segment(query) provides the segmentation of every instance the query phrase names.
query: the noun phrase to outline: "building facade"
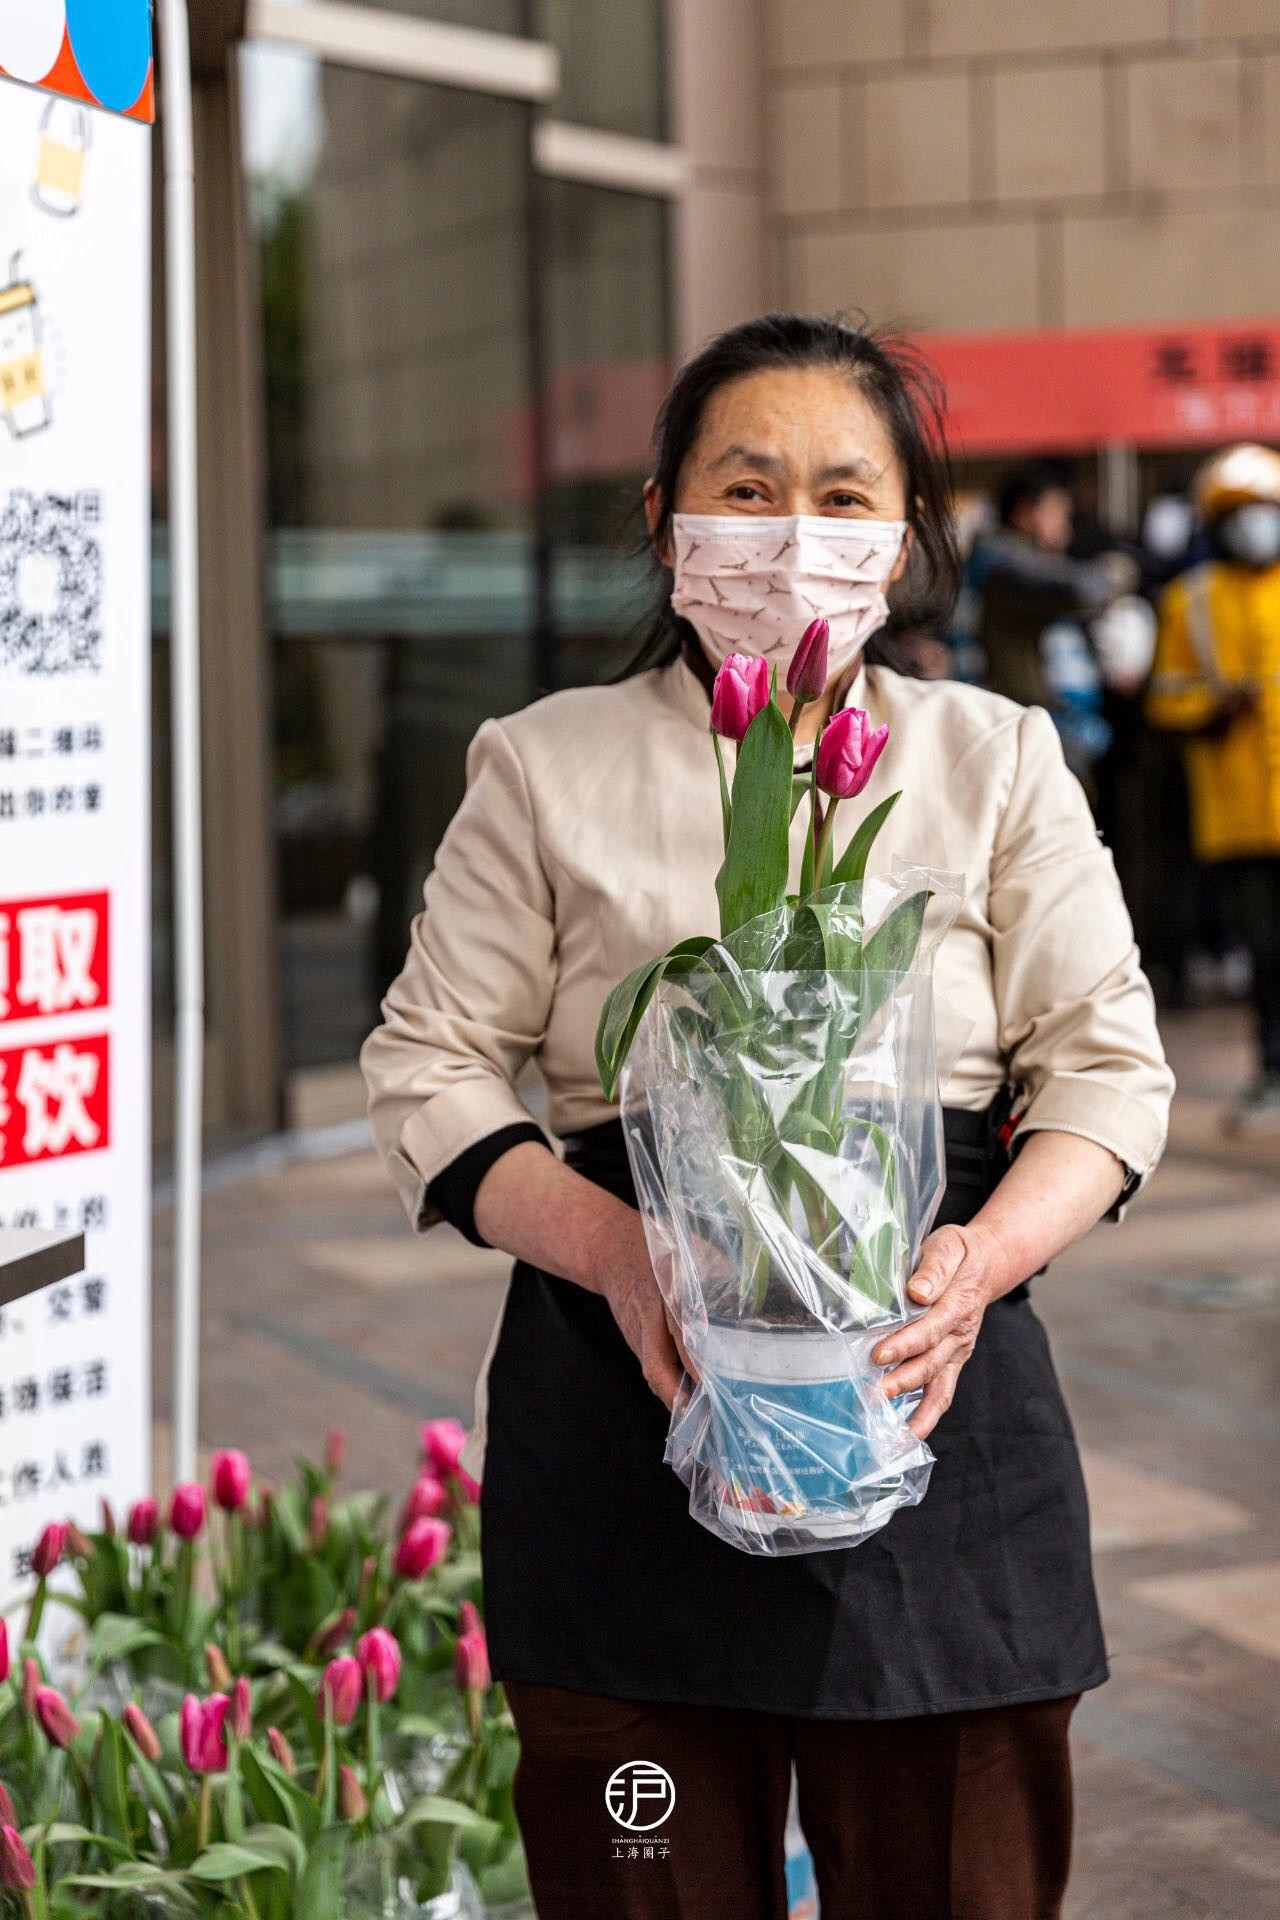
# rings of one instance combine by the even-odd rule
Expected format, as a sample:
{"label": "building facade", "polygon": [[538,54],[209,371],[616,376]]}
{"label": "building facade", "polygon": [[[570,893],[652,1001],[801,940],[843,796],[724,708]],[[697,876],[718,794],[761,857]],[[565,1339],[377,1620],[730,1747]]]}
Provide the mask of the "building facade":
{"label": "building facade", "polygon": [[[1124,523],[1170,463],[1230,424],[1267,434],[1280,274],[1280,10],[1266,0],[718,0],[209,0],[194,11],[199,182],[210,1131],[221,1138],[348,1118],[360,1109],[354,1052],[400,955],[421,883],[462,787],[466,745],[483,717],[620,666],[639,635],[652,585],[633,521],[653,417],[675,360],[718,327],[770,306],[858,309],[926,336],[958,402],[962,456],[974,473],[1013,449],[1072,452],[1095,465],[1107,515]],[[157,1131],[166,1123],[166,741],[157,739]],[[165,712],[164,435],[156,394],[156,694]]]}

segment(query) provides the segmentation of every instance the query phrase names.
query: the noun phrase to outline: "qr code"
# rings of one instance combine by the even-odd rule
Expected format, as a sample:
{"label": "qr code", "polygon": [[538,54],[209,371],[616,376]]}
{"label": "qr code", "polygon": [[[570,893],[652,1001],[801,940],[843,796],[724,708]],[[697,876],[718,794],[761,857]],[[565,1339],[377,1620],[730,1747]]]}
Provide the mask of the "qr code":
{"label": "qr code", "polygon": [[94,491],[72,495],[15,490],[0,501],[0,667],[31,675],[65,675],[98,671],[101,664],[102,554],[97,533],[102,521],[101,496]]}

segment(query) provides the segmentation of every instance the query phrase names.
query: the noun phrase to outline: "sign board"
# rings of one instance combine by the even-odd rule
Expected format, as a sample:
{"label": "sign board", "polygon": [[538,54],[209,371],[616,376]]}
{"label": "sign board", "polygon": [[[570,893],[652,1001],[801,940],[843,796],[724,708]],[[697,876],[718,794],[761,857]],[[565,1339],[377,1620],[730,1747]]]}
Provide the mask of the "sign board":
{"label": "sign board", "polygon": [[951,438],[958,456],[1092,450],[1111,442],[1127,442],[1144,449],[1207,447],[1238,440],[1280,440],[1280,321],[1263,320],[1228,325],[973,335],[921,335],[918,343],[946,383]]}
{"label": "sign board", "polygon": [[0,8],[0,458],[0,1226],[85,1234],[85,1271],[0,1309],[0,1602],[12,1596],[36,1533],[53,1516],[93,1520],[102,1495],[123,1504],[149,1482],[150,1007],[149,790],[150,735],[149,442],[151,15],[143,0],[30,0]]}

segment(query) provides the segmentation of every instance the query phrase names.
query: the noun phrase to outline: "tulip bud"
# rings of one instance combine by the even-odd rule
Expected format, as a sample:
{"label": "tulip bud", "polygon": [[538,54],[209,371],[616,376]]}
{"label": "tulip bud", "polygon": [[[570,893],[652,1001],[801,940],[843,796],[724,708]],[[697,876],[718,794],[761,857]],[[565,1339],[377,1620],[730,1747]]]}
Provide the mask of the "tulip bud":
{"label": "tulip bud", "polygon": [[66,1530],[66,1548],[70,1556],[79,1560],[88,1560],[92,1554],[91,1543],[82,1531],[73,1523],[69,1523]]}
{"label": "tulip bud", "polygon": [[348,1607],[342,1611],[332,1623],[317,1636],[314,1645],[317,1658],[327,1659],[334,1655],[346,1641],[357,1618],[356,1607]]}
{"label": "tulip bud", "polygon": [[722,664],[714,681],[711,720],[712,730],[718,735],[741,742],[752,722],[769,701],[770,693],[769,667],[763,658],[731,652]]}
{"label": "tulip bud", "polygon": [[866,712],[856,708],[846,708],[835,714],[822,733],[817,750],[816,783],[822,791],[837,799],[854,798],[863,791],[888,738],[888,725],[871,730]]}
{"label": "tulip bud", "polygon": [[10,1675],[11,1663],[7,1622],[0,1616],[0,1684],[8,1680]]}
{"label": "tulip bud", "polygon": [[228,1750],[224,1726],[232,1703],[225,1694],[216,1694],[203,1702],[190,1693],[183,1701],[180,1718],[180,1742],[184,1761],[191,1772],[208,1773],[225,1771],[228,1763]]}
{"label": "tulip bud", "polygon": [[31,1554],[31,1567],[36,1576],[42,1579],[47,1577],[58,1565],[65,1551],[68,1529],[65,1524],[56,1522],[47,1524]]}
{"label": "tulip bud", "polygon": [[36,1696],[44,1682],[40,1667],[35,1659],[29,1656],[24,1661],[22,1692],[23,1707],[30,1717],[34,1717],[36,1710]]}
{"label": "tulip bud", "polygon": [[337,1793],[337,1805],[342,1818],[350,1822],[354,1822],[363,1819],[368,1810],[367,1798],[352,1768],[348,1765],[341,1765],[338,1770]]}
{"label": "tulip bud", "polygon": [[376,1555],[368,1555],[362,1563],[358,1595],[360,1603],[364,1603],[372,1589],[378,1573],[378,1560]]}
{"label": "tulip bud", "polygon": [[482,1631],[482,1621],[477,1606],[468,1599],[460,1604],[457,1633],[461,1635]]}
{"label": "tulip bud", "polygon": [[345,1427],[334,1425],[329,1429],[326,1441],[325,1460],[326,1470],[330,1477],[336,1478],[341,1472],[345,1461],[347,1438]]}
{"label": "tulip bud", "polygon": [[154,1541],[159,1530],[160,1520],[158,1504],[153,1498],[145,1497],[135,1502],[130,1510],[127,1523],[127,1537],[132,1544],[140,1546],[150,1546]]}
{"label": "tulip bud", "polygon": [[161,1744],[157,1733],[141,1707],[135,1703],[129,1703],[124,1710],[122,1718],[124,1727],[143,1758],[154,1764],[160,1761],[162,1754]]}
{"label": "tulip bud", "polygon": [[68,1747],[81,1730],[80,1724],[61,1695],[52,1687],[39,1687],[35,1697],[35,1711],[43,1730],[52,1744],[64,1749]]}
{"label": "tulip bud", "polygon": [[252,1712],[250,1684],[246,1677],[241,1676],[235,1681],[231,1703],[231,1725],[234,1736],[239,1741],[248,1740],[252,1730]]}
{"label": "tulip bud", "polygon": [[384,1704],[395,1694],[401,1672],[402,1658],[399,1645],[393,1634],[383,1627],[375,1627],[364,1634],[357,1643],[357,1657],[366,1676],[372,1675],[378,1700]]}
{"label": "tulip bud", "polygon": [[226,1656],[216,1644],[212,1643],[205,1646],[204,1657],[205,1668],[211,1687],[216,1691],[228,1692],[232,1683],[232,1675]]}
{"label": "tulip bud", "polygon": [[415,1520],[426,1517],[436,1517],[444,1510],[448,1497],[443,1483],[434,1473],[424,1472],[419,1478],[407,1497],[401,1512],[400,1521],[401,1532],[405,1531]]}
{"label": "tulip bud", "polygon": [[451,1530],[447,1523],[434,1519],[424,1518],[413,1522],[403,1535],[397,1549],[394,1563],[396,1572],[406,1579],[420,1579],[444,1558],[451,1536]]}
{"label": "tulip bud", "polygon": [[251,1466],[247,1455],[238,1449],[229,1449],[214,1454],[211,1466],[211,1489],[217,1505],[228,1513],[240,1511],[246,1503],[251,1480]]}
{"label": "tulip bud", "polygon": [[788,669],[786,685],[796,702],[808,702],[821,698],[826,688],[828,665],[829,625],[825,619],[819,618],[811,622],[802,636]]}
{"label": "tulip bud", "polygon": [[19,1826],[19,1822],[13,1801],[6,1786],[0,1780],[0,1826]]}
{"label": "tulip bud", "polygon": [[310,1503],[309,1520],[309,1542],[313,1551],[322,1547],[328,1537],[330,1525],[330,1515],[328,1503],[321,1495],[315,1495]]}
{"label": "tulip bud", "polygon": [[456,1682],[459,1690],[465,1693],[485,1691],[491,1683],[491,1676],[486,1637],[482,1629],[462,1633],[456,1642],[454,1668]]}
{"label": "tulip bud", "polygon": [[319,1704],[323,1713],[325,1696],[329,1697],[334,1723],[338,1726],[349,1725],[358,1712],[363,1690],[363,1672],[359,1662],[348,1654],[331,1661],[323,1676]]}
{"label": "tulip bud", "polygon": [[270,1519],[274,1508],[275,1496],[275,1488],[268,1482],[263,1482],[259,1489],[259,1501],[258,1520],[259,1524],[265,1527]]}
{"label": "tulip bud", "polygon": [[106,1537],[113,1538],[117,1536],[118,1530],[116,1519],[112,1505],[104,1496],[101,1500],[101,1530]]}
{"label": "tulip bud", "polygon": [[479,1504],[483,1487],[464,1468],[459,1467],[454,1477],[456,1486],[460,1489],[465,1498],[473,1504]]}
{"label": "tulip bud", "polygon": [[175,1488],[170,1502],[169,1524],[174,1533],[184,1540],[191,1540],[198,1536],[204,1525],[206,1508],[203,1488],[194,1483],[183,1483]]}
{"label": "tulip bud", "polygon": [[296,1777],[296,1764],[292,1749],[287,1739],[278,1728],[272,1726],[267,1728],[267,1741],[273,1756],[284,1771],[291,1777]]}
{"label": "tulip bud", "polygon": [[420,1434],[424,1464],[434,1469],[437,1475],[446,1478],[456,1472],[467,1437],[466,1430],[456,1418],[448,1417],[424,1423]]}
{"label": "tulip bud", "polygon": [[5,1825],[0,1832],[0,1885],[12,1891],[28,1892],[36,1886],[36,1874],[34,1864],[18,1830],[12,1825]]}

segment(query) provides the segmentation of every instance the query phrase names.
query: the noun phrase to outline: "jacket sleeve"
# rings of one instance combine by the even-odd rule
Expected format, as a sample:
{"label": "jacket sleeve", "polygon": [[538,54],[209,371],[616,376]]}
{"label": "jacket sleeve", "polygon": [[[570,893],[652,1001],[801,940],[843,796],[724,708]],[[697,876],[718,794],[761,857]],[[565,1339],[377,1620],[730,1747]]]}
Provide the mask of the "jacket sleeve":
{"label": "jacket sleeve", "polygon": [[1082,1135],[1111,1150],[1130,1172],[1130,1191],[1153,1170],[1165,1143],[1173,1082],[1158,1035],[1152,994],[1143,973],[1110,853],[1100,841],[1081,786],[1065,766],[1056,730],[1046,712],[1029,707],[1017,722],[1017,761],[991,860],[989,906],[1000,1044],[1025,1099],[1017,1131],[1058,1130]]}
{"label": "jacket sleeve", "polygon": [[[1192,611],[1190,597],[1193,587],[1189,575],[1171,582],[1161,597],[1158,609],[1158,632],[1156,654],[1146,702],[1147,717],[1152,725],[1160,729],[1192,733],[1200,731],[1212,722],[1219,709],[1219,691],[1211,684],[1195,646],[1191,629]],[[1193,589],[1203,594],[1202,583]],[[1208,605],[1204,606],[1203,617],[1207,618]]]}
{"label": "jacket sleeve", "polygon": [[424,908],[413,921],[408,957],[382,1004],[383,1020],[360,1051],[374,1139],[418,1231],[438,1223],[443,1211],[426,1192],[438,1175],[489,1135],[530,1122],[530,1114],[514,1090],[515,1079],[543,1038],[554,982],[553,894],[540,858],[534,812],[521,763],[500,721],[484,723],[468,752],[466,794],[441,844],[424,892]]}

